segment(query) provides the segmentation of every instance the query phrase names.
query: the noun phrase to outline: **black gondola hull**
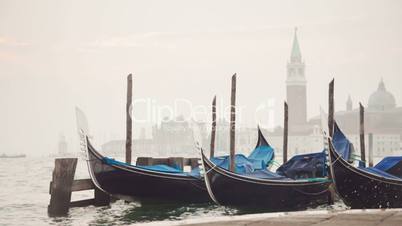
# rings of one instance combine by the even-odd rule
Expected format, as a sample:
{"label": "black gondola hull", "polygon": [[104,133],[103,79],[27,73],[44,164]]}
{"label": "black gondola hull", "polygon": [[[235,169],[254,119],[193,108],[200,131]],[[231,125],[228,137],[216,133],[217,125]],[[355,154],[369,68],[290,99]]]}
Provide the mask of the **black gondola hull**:
{"label": "black gondola hull", "polygon": [[199,178],[188,176],[178,175],[147,170],[142,169],[137,167],[133,167],[121,165],[113,165],[107,164],[103,161],[103,157],[88,143],[88,165],[92,180],[98,188],[112,195],[121,196],[129,196],[142,201],[151,200],[167,201],[177,203],[194,203],[209,202],[210,200],[205,185],[204,180]]}
{"label": "black gondola hull", "polygon": [[337,193],[341,197],[345,204],[355,209],[360,209],[364,208],[367,209],[390,208],[402,208],[402,180],[395,180],[386,178],[366,172],[348,163],[336,153],[332,146],[329,151],[330,155],[330,165]]}
{"label": "black gondola hull", "polygon": [[203,155],[203,165],[205,169],[205,179],[211,198],[217,203],[222,205],[246,207],[251,206],[259,206],[272,211],[276,211],[299,210],[325,203],[327,203],[329,182],[320,182],[298,183],[270,180],[255,179],[238,175],[216,166]]}

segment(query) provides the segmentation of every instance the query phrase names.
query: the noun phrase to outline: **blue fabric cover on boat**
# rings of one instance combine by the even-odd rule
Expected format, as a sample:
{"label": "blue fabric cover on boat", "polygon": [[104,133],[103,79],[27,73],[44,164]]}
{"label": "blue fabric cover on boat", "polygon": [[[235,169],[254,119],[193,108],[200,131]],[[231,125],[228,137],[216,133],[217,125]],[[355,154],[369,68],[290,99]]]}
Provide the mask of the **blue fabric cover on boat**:
{"label": "blue fabric cover on boat", "polygon": [[264,166],[268,166],[269,162],[274,158],[274,151],[272,147],[264,145],[265,146],[260,146],[254,149],[254,150],[248,157],[248,159],[256,160],[260,160],[262,161]]}
{"label": "blue fabric cover on boat", "polygon": [[[261,160],[248,159],[247,157],[241,154],[237,154],[236,156],[235,154],[235,172],[238,173],[248,173],[252,172],[256,170],[260,170],[266,168],[263,161]],[[220,167],[229,170],[230,158],[229,156],[223,156],[221,157],[215,157],[210,160],[216,165]]]}
{"label": "blue fabric cover on boat", "polygon": [[[235,172],[241,174],[252,173],[257,170],[266,169],[269,163],[274,157],[274,150],[270,146],[264,145],[258,147],[251,153],[249,157],[239,154],[235,155]],[[161,172],[188,175],[195,177],[201,177],[200,173],[200,169],[198,167],[194,169],[189,173],[184,172],[180,169],[165,165],[153,165],[151,166],[135,166],[135,167]],[[210,160],[215,164],[225,169],[229,169],[230,160],[229,156],[224,156],[220,157],[215,157]],[[122,162],[104,156],[103,160],[106,164],[113,165],[130,166],[134,166],[129,164]]]}
{"label": "blue fabric cover on boat", "polygon": [[186,174],[196,178],[201,178],[202,176],[200,172],[201,172],[199,167],[197,167],[193,169],[188,173]]}
{"label": "blue fabric cover on boat", "polygon": [[245,173],[241,173],[241,175],[262,179],[271,179],[280,180],[285,179],[287,178],[283,176],[276,173],[270,171],[266,169],[261,169],[263,170],[258,170],[251,172]]}
{"label": "blue fabric cover on boat", "polygon": [[366,163],[360,160],[358,160],[358,168],[365,168],[366,167]]}
{"label": "blue fabric cover on boat", "polygon": [[289,178],[296,179],[307,178],[324,177],[327,175],[326,162],[326,151],[321,151],[323,152],[300,155],[295,156],[288,161],[276,170],[279,175],[285,176]]}
{"label": "blue fabric cover on boat", "polygon": [[401,163],[402,161],[402,156],[396,156],[394,157],[386,157],[382,160],[375,166],[374,167],[378,169],[386,172],[396,165]]}
{"label": "blue fabric cover on boat", "polygon": [[136,166],[138,167],[150,170],[152,170],[160,172],[177,173],[183,173],[183,171],[179,169],[172,167],[171,167],[167,165],[152,165],[150,166]]}
{"label": "blue fabric cover on boat", "polygon": [[[254,149],[252,153],[247,157],[241,154],[235,154],[235,172],[240,174],[251,173],[257,170],[261,170],[266,169],[269,163],[274,157],[274,151],[271,146],[264,145],[258,147]],[[225,169],[229,169],[230,160],[230,156],[222,156],[220,157],[215,157],[210,160],[215,164],[220,167]]]}
{"label": "blue fabric cover on boat", "polygon": [[391,157],[386,157],[375,166],[375,168],[382,170],[392,175],[402,178],[402,156],[395,156]]}
{"label": "blue fabric cover on boat", "polygon": [[[165,165],[153,165],[151,166],[136,166],[134,167],[145,169],[161,172],[172,173],[181,174],[179,173],[184,173],[182,170]],[[130,166],[134,166],[130,164],[129,164],[113,159],[107,157],[103,157],[103,161],[107,164],[111,165]]]}
{"label": "blue fabric cover on boat", "polygon": [[340,129],[337,124],[338,123],[335,123],[334,128],[334,132],[332,141],[336,152],[341,156],[344,160],[349,161],[351,152],[350,153],[351,147],[351,143],[346,137]]}
{"label": "blue fabric cover on boat", "polygon": [[401,178],[398,177],[390,174],[374,167],[369,167],[365,168],[359,168],[363,170],[371,173],[374,174],[381,176],[385,178],[396,179],[400,180]]}

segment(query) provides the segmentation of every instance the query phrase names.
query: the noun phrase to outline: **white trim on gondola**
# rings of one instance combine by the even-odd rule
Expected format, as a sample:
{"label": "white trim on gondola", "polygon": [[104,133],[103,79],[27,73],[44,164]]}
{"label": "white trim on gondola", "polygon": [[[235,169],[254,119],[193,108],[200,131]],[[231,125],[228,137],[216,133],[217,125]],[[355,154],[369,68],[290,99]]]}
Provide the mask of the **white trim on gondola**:
{"label": "white trim on gondola", "polygon": [[[88,169],[90,176],[91,179],[95,186],[100,190],[106,193],[109,193],[103,189],[98,181],[97,182],[96,176],[95,176],[91,166],[90,165],[91,163],[89,161],[89,153],[88,138],[86,137],[84,142],[86,143],[84,145],[86,149],[87,161],[86,159]],[[93,152],[92,154],[94,154]]]}
{"label": "white trim on gondola", "polygon": [[209,195],[212,200],[218,205],[220,205],[219,201],[216,198],[211,188],[210,180],[209,179],[207,175],[209,172],[210,171],[206,172],[205,169],[206,169],[205,167],[204,160],[205,156],[202,149],[201,150],[201,160],[203,168],[205,172],[204,173],[204,179],[207,189]]}

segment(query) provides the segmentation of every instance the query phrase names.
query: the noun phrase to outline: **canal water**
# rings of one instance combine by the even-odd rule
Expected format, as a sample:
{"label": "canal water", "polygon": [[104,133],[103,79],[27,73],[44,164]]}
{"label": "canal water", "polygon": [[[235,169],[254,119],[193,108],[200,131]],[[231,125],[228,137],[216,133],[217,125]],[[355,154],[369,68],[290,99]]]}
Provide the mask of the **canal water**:
{"label": "canal water", "polygon": [[[0,159],[0,226],[23,225],[115,225],[124,225],[142,222],[159,221],[172,221],[195,218],[219,216],[237,215],[264,212],[258,209],[248,210],[242,210],[214,205],[207,204],[197,205],[161,205],[156,204],[144,206],[137,202],[127,203],[123,201],[119,201],[112,203],[110,207],[95,207],[91,206],[83,208],[71,208],[68,216],[59,218],[50,218],[47,214],[47,207],[50,198],[49,191],[49,184],[54,166],[54,158],[48,157],[29,157],[20,159]],[[88,178],[88,174],[85,161],[82,157],[78,162],[76,175],[76,179]],[[88,191],[73,193],[72,200],[79,200],[93,197],[92,192]],[[341,203],[337,203],[332,206],[322,206],[317,209],[345,209],[346,207]]]}

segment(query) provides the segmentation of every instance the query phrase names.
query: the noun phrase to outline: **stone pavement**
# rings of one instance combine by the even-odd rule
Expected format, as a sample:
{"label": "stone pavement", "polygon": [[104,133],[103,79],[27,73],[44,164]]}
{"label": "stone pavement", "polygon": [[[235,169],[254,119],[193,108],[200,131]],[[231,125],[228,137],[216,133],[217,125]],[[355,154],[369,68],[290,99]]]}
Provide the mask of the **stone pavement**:
{"label": "stone pavement", "polygon": [[155,222],[144,224],[150,226],[168,225],[211,226],[219,225],[226,226],[305,226],[374,226],[378,225],[391,226],[402,226],[402,209],[395,209],[391,210],[362,210],[330,211],[309,211],[286,213],[275,213],[222,217],[208,218],[194,219],[179,221],[173,221]]}

